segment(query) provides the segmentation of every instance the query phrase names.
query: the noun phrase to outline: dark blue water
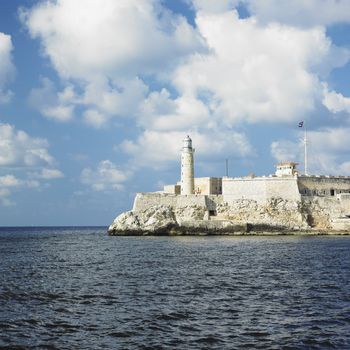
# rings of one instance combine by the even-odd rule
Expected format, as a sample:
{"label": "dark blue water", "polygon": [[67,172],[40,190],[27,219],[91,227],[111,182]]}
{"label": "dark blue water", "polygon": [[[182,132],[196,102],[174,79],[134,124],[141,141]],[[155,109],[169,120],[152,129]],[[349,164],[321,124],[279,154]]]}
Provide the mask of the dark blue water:
{"label": "dark blue water", "polygon": [[350,237],[108,237],[105,228],[52,228],[8,229],[2,228],[0,234],[0,349],[307,349],[350,349]]}

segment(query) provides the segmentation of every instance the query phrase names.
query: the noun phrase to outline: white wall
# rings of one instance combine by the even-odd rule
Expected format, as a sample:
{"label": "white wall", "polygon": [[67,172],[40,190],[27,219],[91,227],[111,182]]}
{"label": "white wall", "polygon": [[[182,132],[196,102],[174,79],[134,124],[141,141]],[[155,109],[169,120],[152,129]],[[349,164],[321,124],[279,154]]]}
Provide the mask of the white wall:
{"label": "white wall", "polygon": [[257,177],[255,178],[223,178],[223,196],[225,201],[229,203],[238,199],[251,199],[261,203],[265,202],[270,198],[279,198],[294,200],[301,200],[297,184],[297,178],[295,177],[286,178],[268,177]]}

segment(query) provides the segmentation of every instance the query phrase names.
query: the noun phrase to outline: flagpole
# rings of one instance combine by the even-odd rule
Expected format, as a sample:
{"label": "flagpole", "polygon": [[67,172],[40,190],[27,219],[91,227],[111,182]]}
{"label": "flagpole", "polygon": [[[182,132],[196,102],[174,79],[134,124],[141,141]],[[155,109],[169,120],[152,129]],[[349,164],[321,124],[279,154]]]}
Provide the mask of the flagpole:
{"label": "flagpole", "polygon": [[305,125],[304,134],[304,174],[307,175],[308,175],[307,157],[307,129]]}

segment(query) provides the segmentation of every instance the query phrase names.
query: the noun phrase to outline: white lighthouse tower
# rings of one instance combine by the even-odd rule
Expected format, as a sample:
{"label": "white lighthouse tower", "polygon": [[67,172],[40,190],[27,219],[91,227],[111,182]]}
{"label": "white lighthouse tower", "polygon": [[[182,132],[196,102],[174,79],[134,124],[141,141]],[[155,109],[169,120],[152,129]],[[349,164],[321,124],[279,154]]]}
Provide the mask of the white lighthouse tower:
{"label": "white lighthouse tower", "polygon": [[183,195],[194,194],[194,160],[193,156],[194,150],[192,147],[192,142],[191,137],[187,136],[183,141],[183,146],[181,156],[181,194]]}

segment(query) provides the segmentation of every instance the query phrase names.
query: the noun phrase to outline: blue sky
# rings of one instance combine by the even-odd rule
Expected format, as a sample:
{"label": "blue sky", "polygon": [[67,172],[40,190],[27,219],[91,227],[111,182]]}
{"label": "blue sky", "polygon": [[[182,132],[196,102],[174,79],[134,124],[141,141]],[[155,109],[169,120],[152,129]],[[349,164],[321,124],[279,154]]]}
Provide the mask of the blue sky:
{"label": "blue sky", "polygon": [[258,175],[273,173],[275,163],[293,159],[303,168],[302,130],[297,127],[299,121],[305,121],[309,137],[309,172],[316,174],[333,174],[350,175],[350,125],[350,2],[346,0],[166,0],[60,0],[39,1],[2,0],[0,4],[0,225],[108,225],[117,214],[131,208],[135,192],[160,190],[164,184],[178,182],[181,141],[186,134],[191,134],[195,149],[195,176],[221,176],[225,174],[225,159],[229,158],[230,176],[241,176],[253,172]]}

